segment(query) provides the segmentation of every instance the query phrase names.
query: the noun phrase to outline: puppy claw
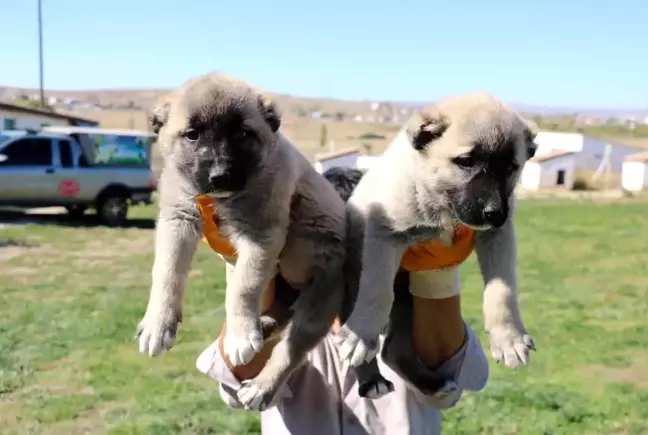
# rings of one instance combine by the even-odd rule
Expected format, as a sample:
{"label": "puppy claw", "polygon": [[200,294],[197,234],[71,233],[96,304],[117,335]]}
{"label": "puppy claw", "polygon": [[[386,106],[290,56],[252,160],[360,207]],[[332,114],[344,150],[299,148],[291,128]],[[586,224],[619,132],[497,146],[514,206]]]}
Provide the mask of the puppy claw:
{"label": "puppy claw", "polygon": [[140,353],[146,354],[150,357],[157,356],[170,349],[174,346],[176,339],[176,334],[178,321],[173,317],[157,319],[155,318],[151,319],[146,317],[137,325],[136,330],[135,338],[138,342]]}
{"label": "puppy claw", "polygon": [[363,340],[354,332],[349,329],[345,326],[336,336],[336,341],[339,346],[339,353],[342,360],[348,360],[351,366],[356,367],[365,362],[370,362],[376,356],[378,349],[376,345],[372,346],[367,344],[367,341]]}
{"label": "puppy claw", "polygon": [[536,351],[536,348],[535,343],[533,339],[530,335],[525,335],[523,338],[523,343],[529,348],[534,351]]}
{"label": "puppy claw", "polygon": [[515,368],[521,364],[527,366],[530,360],[530,351],[535,349],[534,341],[530,335],[518,330],[518,328],[507,326],[506,327],[492,328],[488,331],[491,344],[491,353],[492,357],[497,363],[502,362],[508,367]]}
{"label": "puppy claw", "polygon": [[260,412],[266,410],[272,402],[273,396],[271,389],[262,387],[251,380],[242,381],[242,385],[237,394],[238,399],[246,409],[258,411]]}
{"label": "puppy claw", "polygon": [[263,339],[261,335],[257,333],[244,337],[233,334],[228,331],[223,344],[224,351],[230,362],[235,366],[245,365],[250,362],[263,346]]}

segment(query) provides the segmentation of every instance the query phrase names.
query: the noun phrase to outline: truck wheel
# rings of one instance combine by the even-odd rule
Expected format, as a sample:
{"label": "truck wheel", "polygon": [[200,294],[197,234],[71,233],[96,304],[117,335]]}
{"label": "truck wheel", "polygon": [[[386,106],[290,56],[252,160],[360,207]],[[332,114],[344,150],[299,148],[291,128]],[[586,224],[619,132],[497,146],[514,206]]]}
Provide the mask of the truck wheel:
{"label": "truck wheel", "polygon": [[77,219],[82,217],[87,209],[87,206],[83,205],[79,205],[73,204],[74,205],[69,205],[65,207],[68,213],[72,218]]}
{"label": "truck wheel", "polygon": [[119,193],[108,193],[99,199],[97,206],[97,213],[101,221],[108,226],[114,227],[115,226],[121,226],[127,221],[128,205],[127,198]]}

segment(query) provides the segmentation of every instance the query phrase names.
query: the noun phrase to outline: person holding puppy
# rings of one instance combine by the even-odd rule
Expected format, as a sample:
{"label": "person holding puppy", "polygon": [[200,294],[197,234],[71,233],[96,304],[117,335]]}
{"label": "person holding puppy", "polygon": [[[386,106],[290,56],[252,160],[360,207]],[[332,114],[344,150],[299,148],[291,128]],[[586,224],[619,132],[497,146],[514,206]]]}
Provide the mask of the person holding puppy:
{"label": "person holding puppy", "polygon": [[[459,282],[451,289],[430,287],[423,295],[419,290],[411,295],[408,274],[400,272],[394,284],[397,299],[408,299],[410,303],[398,305],[410,307],[407,315],[411,320],[411,344],[394,341],[381,342],[381,351],[377,357],[381,372],[394,384],[394,391],[374,400],[358,396],[356,373],[347,362],[341,359],[335,337],[341,326],[337,318],[328,335],[309,354],[306,362],[293,373],[271,407],[261,413],[262,432],[275,435],[290,434],[304,435],[419,434],[441,434],[441,410],[454,406],[460,398],[464,390],[479,391],[485,387],[489,373],[487,361],[478,338],[461,317]],[[232,408],[244,408],[237,398],[237,392],[247,380],[254,378],[264,366],[278,340],[276,334],[269,338],[260,352],[248,364],[236,366],[225,356],[222,342],[228,331],[223,326],[219,338],[200,355],[196,364],[198,369],[219,383],[220,397]],[[262,312],[279,305],[290,306],[298,294],[278,275],[264,294]],[[358,170],[328,171],[324,176],[333,184],[345,201],[362,175]],[[398,366],[404,356],[410,372],[414,361],[421,379],[439,379],[444,387],[435,391],[426,391],[426,383],[400,376],[402,372]],[[446,257],[456,261],[457,251],[438,252],[438,258]]]}

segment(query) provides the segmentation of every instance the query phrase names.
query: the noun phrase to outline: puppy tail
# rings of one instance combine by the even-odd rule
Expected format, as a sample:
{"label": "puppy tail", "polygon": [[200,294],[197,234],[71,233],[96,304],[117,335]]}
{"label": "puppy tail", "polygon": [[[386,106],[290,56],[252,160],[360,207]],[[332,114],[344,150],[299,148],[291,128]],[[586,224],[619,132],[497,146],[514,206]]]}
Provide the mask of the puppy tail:
{"label": "puppy tail", "polygon": [[[357,218],[351,209],[347,208],[346,257],[344,265],[345,294],[340,315],[342,323],[346,322],[354,307],[357,296],[361,267],[361,262],[362,233],[357,231]],[[321,174],[326,178],[343,200],[346,203],[363,176],[364,172],[358,169],[345,167],[332,167]]]}
{"label": "puppy tail", "polygon": [[325,171],[322,175],[332,184],[336,191],[346,203],[353,192],[353,191],[360,181],[364,174],[364,172],[358,169],[342,167],[332,167]]}

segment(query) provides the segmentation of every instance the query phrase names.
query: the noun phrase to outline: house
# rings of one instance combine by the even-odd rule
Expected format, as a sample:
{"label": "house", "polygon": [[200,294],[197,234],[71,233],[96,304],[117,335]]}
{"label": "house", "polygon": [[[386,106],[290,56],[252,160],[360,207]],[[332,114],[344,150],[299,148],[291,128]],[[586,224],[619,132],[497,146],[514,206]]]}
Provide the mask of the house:
{"label": "house", "polygon": [[549,132],[542,131],[536,135],[535,142],[538,146],[536,156],[552,153],[554,151],[567,151],[575,153],[575,164],[577,169],[592,172],[596,170],[601,164],[605,155],[607,145],[610,145],[610,152],[609,159],[610,169],[614,172],[620,173],[625,158],[638,152],[638,148],[629,146],[613,141],[595,138],[585,134],[579,133]]}
{"label": "house", "polygon": [[315,155],[315,160],[314,167],[320,174],[332,167],[342,167],[357,168],[358,160],[360,156],[359,150],[356,148],[347,148],[324,153],[319,153]]}
{"label": "house", "polygon": [[38,129],[44,126],[54,125],[77,126],[88,126],[95,127],[99,125],[97,121],[86,119],[45,110],[0,102],[0,130],[13,130]]}
{"label": "house", "polygon": [[572,151],[554,150],[550,152],[535,156],[526,162],[520,178],[520,186],[529,190],[536,190],[541,188],[562,187],[569,189],[573,188],[576,163],[576,152]]}
{"label": "house", "polygon": [[648,151],[645,151],[628,156],[623,163],[622,176],[622,188],[628,191],[635,192],[643,190],[648,184]]}
{"label": "house", "polygon": [[595,138],[585,134],[541,131],[536,135],[535,142],[538,146],[534,158],[525,164],[520,180],[521,186],[527,189],[535,189],[560,186],[573,187],[575,171],[582,171],[586,173],[595,173],[605,162],[611,172],[621,173],[626,158],[637,153],[640,149],[613,141]]}

